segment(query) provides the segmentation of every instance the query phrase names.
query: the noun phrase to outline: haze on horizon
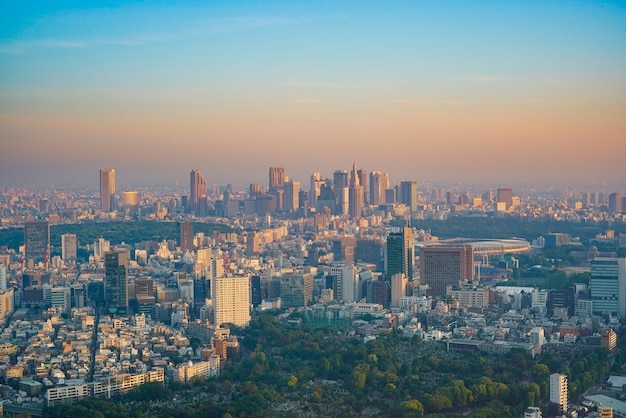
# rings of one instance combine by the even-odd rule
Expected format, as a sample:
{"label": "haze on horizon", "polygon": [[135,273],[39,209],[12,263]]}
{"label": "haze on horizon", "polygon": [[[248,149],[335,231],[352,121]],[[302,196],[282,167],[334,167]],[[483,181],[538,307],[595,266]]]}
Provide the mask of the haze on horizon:
{"label": "haze on horizon", "polygon": [[249,2],[206,4],[200,1],[130,2],[103,2],[48,1],[32,3],[14,2],[5,5],[0,21],[0,185],[97,183],[99,168],[116,168],[120,184],[187,184],[190,169],[198,167],[210,183],[267,183],[268,166],[283,165],[290,177],[306,184],[312,171],[330,177],[335,169],[349,169],[354,160],[360,168],[388,172],[392,180],[513,183],[525,182],[610,183],[626,184],[626,31],[626,6],[621,2],[470,2],[432,1],[400,2]]}

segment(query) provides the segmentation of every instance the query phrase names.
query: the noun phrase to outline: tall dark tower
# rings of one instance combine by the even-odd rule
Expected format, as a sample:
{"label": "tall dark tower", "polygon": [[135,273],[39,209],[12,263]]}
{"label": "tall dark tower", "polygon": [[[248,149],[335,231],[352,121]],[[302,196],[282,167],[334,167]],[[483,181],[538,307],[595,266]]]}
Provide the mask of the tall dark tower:
{"label": "tall dark tower", "polygon": [[115,250],[105,253],[105,300],[107,308],[107,312],[111,314],[124,315],[129,314],[128,281],[128,275],[127,271],[129,263],[129,254],[127,250]]}
{"label": "tall dark tower", "polygon": [[386,278],[389,280],[394,274],[401,273],[405,275],[409,280],[413,280],[413,262],[414,256],[413,231],[411,227],[404,227],[398,232],[394,232],[390,233],[387,239],[386,256]]}
{"label": "tall dark tower", "polygon": [[47,221],[38,221],[36,222],[26,222],[24,229],[25,255],[25,261],[27,267],[41,262],[45,263],[49,263],[50,233],[49,225]]}
{"label": "tall dark tower", "polygon": [[404,204],[410,208],[411,216],[417,211],[418,197],[417,183],[414,181],[402,181],[400,185],[400,202]]}
{"label": "tall dark tower", "polygon": [[115,210],[115,169],[100,169],[100,198],[101,210],[105,212],[110,212]]}
{"label": "tall dark tower", "polygon": [[193,248],[193,238],[192,223],[187,221],[179,223],[180,241],[180,248],[182,252],[190,252]]}

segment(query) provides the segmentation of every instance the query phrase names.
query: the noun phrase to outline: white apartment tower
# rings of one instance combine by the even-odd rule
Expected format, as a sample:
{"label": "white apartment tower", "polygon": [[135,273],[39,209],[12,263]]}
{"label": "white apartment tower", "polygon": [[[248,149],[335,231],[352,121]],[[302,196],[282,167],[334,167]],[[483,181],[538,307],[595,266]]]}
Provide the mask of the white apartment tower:
{"label": "white apartment tower", "polygon": [[217,277],[212,279],[211,288],[211,295],[214,311],[214,324],[217,328],[222,324],[227,323],[231,323],[237,326],[246,326],[250,321],[250,279],[247,275],[242,277]]}
{"label": "white apartment tower", "polygon": [[552,404],[558,405],[559,414],[567,410],[568,400],[568,383],[567,376],[558,373],[550,374],[549,383],[550,392],[549,399]]}

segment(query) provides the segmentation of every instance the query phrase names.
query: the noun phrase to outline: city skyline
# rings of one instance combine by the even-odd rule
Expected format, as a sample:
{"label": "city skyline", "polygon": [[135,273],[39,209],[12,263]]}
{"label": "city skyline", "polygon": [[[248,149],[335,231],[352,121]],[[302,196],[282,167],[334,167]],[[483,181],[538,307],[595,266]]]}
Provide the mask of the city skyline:
{"label": "city skyline", "polygon": [[560,4],[543,2],[462,4],[447,2],[392,3],[318,2],[308,4],[252,3],[209,5],[188,1],[179,4],[121,3],[114,7],[96,1],[81,9],[71,2],[8,5],[0,20],[0,136],[5,150],[0,157],[0,185],[95,183],[94,167],[114,167],[125,184],[186,184],[190,168],[199,168],[209,183],[267,183],[267,166],[285,166],[290,178],[305,184],[314,171],[327,176],[356,162],[359,167],[390,174],[390,181],[517,183],[521,182],[626,183],[622,159],[626,152],[626,38],[622,27],[626,10],[620,2]]}

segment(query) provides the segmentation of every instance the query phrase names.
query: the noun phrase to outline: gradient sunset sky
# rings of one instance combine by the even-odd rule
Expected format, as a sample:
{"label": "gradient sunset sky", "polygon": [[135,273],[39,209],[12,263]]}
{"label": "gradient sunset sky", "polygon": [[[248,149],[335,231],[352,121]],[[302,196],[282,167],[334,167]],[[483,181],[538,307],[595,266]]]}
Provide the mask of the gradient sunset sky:
{"label": "gradient sunset sky", "polygon": [[0,20],[0,185],[98,183],[99,168],[116,168],[118,184],[187,184],[190,169],[199,168],[209,183],[267,183],[268,166],[282,164],[291,178],[306,183],[314,170],[330,177],[335,169],[349,169],[354,161],[364,169],[388,172],[393,184],[402,180],[511,183],[537,181],[580,183],[626,183],[626,6],[624,2],[568,1],[283,1],[167,1],[116,2],[58,1],[4,2]]}

